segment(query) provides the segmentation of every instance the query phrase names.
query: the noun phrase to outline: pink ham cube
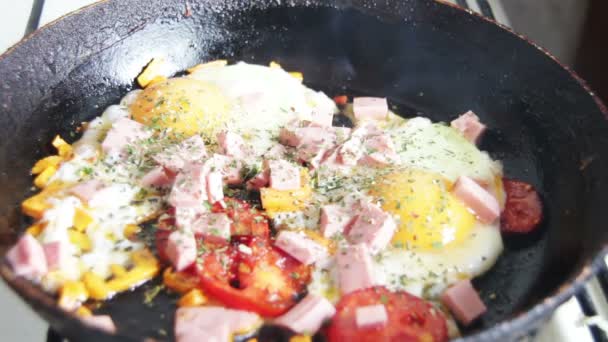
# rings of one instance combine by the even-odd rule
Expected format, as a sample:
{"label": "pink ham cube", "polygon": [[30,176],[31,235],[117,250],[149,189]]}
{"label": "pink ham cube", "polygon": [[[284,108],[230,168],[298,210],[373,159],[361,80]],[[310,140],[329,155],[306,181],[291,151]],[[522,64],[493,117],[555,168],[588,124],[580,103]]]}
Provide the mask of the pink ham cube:
{"label": "pink ham cube", "polygon": [[277,190],[295,190],[301,187],[300,171],[299,167],[285,160],[268,160],[267,164],[270,171],[270,187]]}
{"label": "pink ham cube", "polygon": [[79,183],[73,186],[69,190],[69,192],[74,195],[81,199],[84,203],[88,203],[92,199],[93,199],[96,193],[106,186],[99,180],[94,179]]}
{"label": "pink ham cube", "polygon": [[47,265],[49,271],[60,269],[65,265],[68,256],[66,246],[67,242],[59,241],[52,242],[43,244],[43,248]]}
{"label": "pink ham cube", "polygon": [[337,253],[337,263],[339,284],[342,296],[357,290],[372,287],[375,285],[373,274],[373,265],[369,248],[364,244],[358,244],[356,245],[352,245],[342,250]]}
{"label": "pink ham cube", "polygon": [[276,238],[275,245],[305,265],[309,265],[322,260],[327,256],[327,252],[326,248],[303,234],[290,231],[281,231]]}
{"label": "pink ham cube", "polygon": [[162,166],[157,166],[152,169],[145,174],[142,178],[140,182],[141,186],[152,187],[166,187],[171,185],[173,180],[172,177],[170,177]]}
{"label": "pink ham cube", "polygon": [[388,103],[386,98],[370,97],[355,97],[353,100],[353,109],[354,115],[357,120],[381,120],[386,118],[388,114]]}
{"label": "pink ham cube", "polygon": [[219,201],[222,201],[224,197],[223,188],[222,174],[218,171],[208,172],[206,178],[207,192],[207,196],[209,203],[213,204]]}
{"label": "pink ham cube", "polygon": [[500,216],[500,205],[495,197],[472,179],[465,176],[459,177],[452,190],[453,194],[459,199],[470,209],[474,212],[482,223],[492,223]]}
{"label": "pink ham cube", "polygon": [[347,239],[354,244],[362,243],[367,245],[373,253],[377,253],[385,248],[391,240],[396,228],[396,223],[390,214],[385,212],[377,205],[365,202],[360,204],[360,209],[357,213],[357,217],[354,221],[347,235]]}
{"label": "pink ham cube", "polygon": [[469,279],[465,280],[461,280],[447,289],[441,296],[442,303],[448,307],[458,321],[464,325],[468,325],[481,315],[487,310],[485,305],[472,285]]}
{"label": "pink ham cube", "polygon": [[352,210],[343,206],[336,204],[329,204],[331,205],[326,205],[321,208],[320,227],[322,233],[324,237],[329,238],[337,234],[344,232],[353,219]]}
{"label": "pink ham cube", "polygon": [[101,145],[102,149],[105,153],[121,153],[128,145],[135,144],[140,140],[148,138],[152,135],[151,131],[147,130],[145,126],[133,120],[126,118],[121,118],[114,122],[112,126],[108,131]]}
{"label": "pink ham cube", "polygon": [[224,155],[240,159],[246,157],[248,153],[243,138],[239,135],[235,133],[228,131],[221,131],[217,137],[220,149],[220,153]]}
{"label": "pink ham cube", "polygon": [[36,238],[29,234],[25,234],[18,240],[17,244],[8,251],[6,255],[7,260],[11,266],[16,276],[22,276],[28,279],[35,280],[45,275],[48,270],[44,249],[43,248]]}
{"label": "pink ham cube", "polygon": [[207,200],[206,176],[204,173],[203,165],[196,163],[188,164],[182,171],[177,174],[168,199],[169,204],[175,207],[184,206],[189,206],[189,207],[202,205],[203,201]]}
{"label": "pink ham cube", "polygon": [[399,157],[397,153],[392,140],[388,134],[378,134],[366,137],[363,144],[365,152],[360,162],[361,164],[373,166],[381,166],[394,164],[399,161]]}
{"label": "pink ham cube", "polygon": [[486,129],[486,126],[480,122],[479,118],[473,111],[469,111],[459,116],[457,119],[456,119],[451,122],[451,126],[460,132],[466,139],[472,143],[477,143],[480,137]]}
{"label": "pink ham cube", "polygon": [[243,179],[241,173],[243,166],[243,162],[237,159],[219,154],[215,154],[205,162],[205,172],[219,171],[221,174],[225,183],[233,185],[242,183]]}
{"label": "pink ham cube", "polygon": [[174,231],[169,236],[167,240],[166,253],[174,268],[177,272],[184,270],[195,262],[196,258],[196,241],[194,236],[191,232]]}
{"label": "pink ham cube", "polygon": [[382,304],[377,304],[375,305],[371,305],[359,307],[356,309],[355,314],[356,325],[361,328],[378,327],[384,326],[388,321],[388,315],[385,306]]}
{"label": "pink ham cube", "polygon": [[204,306],[202,307],[182,307],[177,310],[175,316],[175,338],[177,342],[209,342],[214,341],[221,342],[230,341],[233,334],[238,333],[245,333],[251,331],[261,324],[261,319],[256,313],[240,310],[227,309],[222,307],[214,306]]}
{"label": "pink ham cube", "polygon": [[224,240],[229,240],[231,235],[231,219],[224,213],[206,213],[201,215],[192,223],[191,228],[194,233],[198,235],[203,235],[214,238],[218,238]]}
{"label": "pink ham cube", "polygon": [[196,163],[202,163],[204,158],[207,156],[206,148],[204,142],[200,136],[196,135],[182,141],[178,144],[169,147],[163,151],[151,157],[160,165],[174,173],[181,171],[187,164]]}
{"label": "pink ham cube", "polygon": [[258,190],[262,188],[262,187],[266,187],[269,183],[270,179],[269,170],[259,172],[256,176],[247,181],[247,189],[250,190]]}
{"label": "pink ham cube", "polygon": [[201,203],[201,204],[193,206],[179,206],[175,207],[175,225],[179,228],[188,231],[192,230],[194,226],[194,222],[200,217],[205,214],[209,213],[209,208]]}
{"label": "pink ham cube", "polygon": [[314,335],[319,329],[325,321],[330,319],[336,312],[334,307],[326,298],[310,293],[286,313],[275,320],[274,323],[283,326],[287,327],[297,333],[302,334]]}

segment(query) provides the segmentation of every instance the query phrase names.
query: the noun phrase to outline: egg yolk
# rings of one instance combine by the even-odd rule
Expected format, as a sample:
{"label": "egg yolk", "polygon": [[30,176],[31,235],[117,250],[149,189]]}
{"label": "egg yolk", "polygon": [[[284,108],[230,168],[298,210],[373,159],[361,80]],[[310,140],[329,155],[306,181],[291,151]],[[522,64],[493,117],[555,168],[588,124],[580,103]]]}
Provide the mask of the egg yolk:
{"label": "egg yolk", "polygon": [[392,173],[383,178],[371,192],[372,195],[382,200],[383,209],[399,218],[399,224],[392,240],[393,246],[411,249],[434,249],[456,244],[469,236],[476,222],[474,215],[470,213],[463,203],[453,196],[449,191],[452,185],[441,176],[417,170],[405,170]]}
{"label": "egg yolk", "polygon": [[230,119],[230,103],[218,87],[210,83],[198,80],[186,78],[174,78],[153,84],[145,88],[137,97],[130,107],[134,120],[155,129],[165,129],[170,130],[174,133],[189,136],[196,134],[200,134],[212,139],[226,124]]}

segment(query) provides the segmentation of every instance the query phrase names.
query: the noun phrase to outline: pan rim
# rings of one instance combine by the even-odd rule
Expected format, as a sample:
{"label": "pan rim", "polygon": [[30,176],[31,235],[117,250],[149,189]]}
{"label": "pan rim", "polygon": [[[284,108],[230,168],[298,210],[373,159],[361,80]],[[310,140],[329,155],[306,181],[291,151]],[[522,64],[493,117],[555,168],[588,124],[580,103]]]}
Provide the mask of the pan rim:
{"label": "pan rim", "polygon": [[[541,320],[546,319],[556,308],[581,290],[590,278],[596,275],[601,268],[606,266],[605,259],[608,255],[608,244],[607,242],[595,256],[581,262],[577,274],[560,284],[558,289],[531,307],[521,315],[507,319],[493,326],[455,340],[464,342],[487,341],[499,338],[524,336],[531,332]],[[524,35],[516,32],[511,28],[475,12],[450,3],[433,0],[438,6],[447,6],[462,12],[462,15],[468,15],[496,26],[526,43],[539,51],[550,59],[570,75],[585,91],[594,101],[606,120],[608,120],[608,107],[577,72],[561,62],[547,50],[532,41]],[[29,300],[38,300],[37,304],[43,306],[46,312],[63,316],[68,321],[77,323],[80,329],[84,329],[97,331],[107,337],[122,338],[131,338],[122,334],[110,335],[100,330],[86,325],[74,316],[60,310],[55,303],[45,299],[42,295],[32,297],[33,289],[38,287],[20,278],[15,277],[12,270],[3,262],[0,266],[0,274],[5,282],[31,306],[33,306]],[[17,42],[0,55],[0,61],[4,60],[17,49],[55,26],[68,18],[103,6],[115,0],[101,0],[61,16],[36,30]],[[22,286],[20,282],[24,282],[26,286]],[[279,6],[284,5],[279,2]]]}

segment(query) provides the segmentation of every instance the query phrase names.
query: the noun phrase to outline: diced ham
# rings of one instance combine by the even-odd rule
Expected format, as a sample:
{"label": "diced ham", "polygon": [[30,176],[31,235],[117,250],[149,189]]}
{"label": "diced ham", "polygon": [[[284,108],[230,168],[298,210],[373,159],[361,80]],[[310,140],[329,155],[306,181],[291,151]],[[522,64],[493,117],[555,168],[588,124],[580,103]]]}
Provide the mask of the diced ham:
{"label": "diced ham", "polygon": [[305,235],[296,232],[286,231],[281,231],[276,238],[275,245],[305,265],[310,265],[325,258],[327,254],[326,248]]}
{"label": "diced ham", "polygon": [[81,321],[88,326],[98,329],[110,334],[115,334],[117,330],[115,325],[112,319],[109,315],[94,315],[90,316],[80,317]]}
{"label": "diced ham", "polygon": [[231,340],[231,335],[239,333],[246,333],[258,327],[261,323],[260,317],[255,313],[246,311],[227,309],[222,307],[210,306],[204,306],[202,307],[184,307],[177,309],[175,317],[175,338],[177,342],[193,342],[210,341],[225,342]]}
{"label": "diced ham", "polygon": [[322,233],[324,237],[329,238],[339,233],[343,233],[347,227],[352,221],[354,217],[350,209],[336,204],[329,204],[331,205],[326,205],[321,208],[320,227]]}
{"label": "diced ham", "polygon": [[336,140],[336,131],[331,127],[326,127],[315,125],[296,126],[293,124],[281,129],[279,137],[279,141],[286,146],[297,147],[301,147],[304,145],[308,145],[321,146],[329,144],[335,144]]}
{"label": "diced ham", "polygon": [[137,122],[127,118],[121,118],[114,122],[112,126],[108,131],[106,136],[101,145],[102,149],[105,153],[121,153],[127,145],[135,143],[139,140],[146,139],[152,135],[151,131],[147,130],[145,126]]}
{"label": "diced ham", "polygon": [[326,154],[328,150],[320,145],[306,145],[301,148],[298,148],[297,153],[297,157],[299,161],[303,162],[307,162],[314,168],[318,168],[322,161],[323,161]]}
{"label": "diced ham", "polygon": [[364,149],[365,151],[360,163],[373,166],[379,166],[395,164],[400,159],[396,152],[392,139],[388,135],[383,133],[367,137],[364,141]]}
{"label": "diced ham", "polygon": [[335,313],[335,309],[331,303],[323,297],[310,293],[286,313],[275,320],[274,323],[287,327],[299,334],[305,334],[314,335],[322,325],[324,321],[329,320]]}
{"label": "diced ham", "polygon": [[357,120],[381,120],[386,118],[388,114],[388,104],[386,98],[368,97],[355,97],[353,100],[353,109],[354,115]]}
{"label": "diced ham", "polygon": [[100,180],[94,179],[79,183],[73,186],[69,190],[69,192],[74,195],[81,199],[83,202],[88,203],[94,196],[98,191],[104,188],[104,184]]}
{"label": "diced ham", "polygon": [[452,190],[454,195],[463,202],[467,207],[473,211],[482,223],[490,223],[496,220],[500,214],[500,205],[495,197],[472,179],[462,175],[456,182]]}
{"label": "diced ham", "polygon": [[268,185],[270,180],[270,176],[269,171],[265,170],[260,172],[255,176],[248,181],[247,182],[247,189],[250,190],[258,190]]}
{"label": "diced ham", "polygon": [[206,178],[207,192],[207,196],[209,203],[213,204],[224,199],[222,175],[219,171],[208,172]]}
{"label": "diced ham", "polygon": [[201,203],[194,206],[179,206],[175,207],[175,225],[179,228],[188,231],[194,229],[194,222],[201,216],[209,212],[209,208]]}
{"label": "diced ham", "polygon": [[477,143],[480,137],[486,129],[486,126],[480,122],[479,118],[473,111],[469,111],[459,116],[457,119],[456,119],[451,122],[451,126],[457,130],[469,141],[473,143]]}
{"label": "diced ham", "polygon": [[464,325],[468,325],[486,311],[486,307],[468,278],[467,280],[462,280],[447,289],[441,296],[442,303],[448,307],[458,321]]}
{"label": "diced ham", "polygon": [[191,232],[175,231],[168,236],[166,249],[165,251],[175,270],[179,272],[185,269],[194,263],[196,259],[196,241],[194,236]]}
{"label": "diced ham", "polygon": [[177,174],[168,199],[169,204],[173,205],[174,207],[185,206],[191,207],[201,205],[203,201],[208,199],[207,198],[206,177],[205,177],[203,165],[198,163],[193,163],[185,166],[182,171]]}
{"label": "diced ham", "polygon": [[268,160],[267,163],[270,174],[269,182],[271,188],[278,190],[295,190],[301,187],[300,171],[299,167],[285,160]]}
{"label": "diced ham", "polygon": [[200,136],[196,135],[184,140],[178,144],[170,147],[152,157],[157,163],[174,173],[178,172],[184,168],[187,164],[196,163],[202,163],[204,158],[207,156],[206,148],[204,142]]}
{"label": "diced ham", "polygon": [[244,158],[248,152],[246,148],[245,143],[242,137],[235,133],[228,131],[221,131],[217,137],[220,149],[220,153],[230,157],[239,158]]}
{"label": "diced ham", "polygon": [[287,153],[287,149],[283,145],[279,144],[276,144],[264,153],[263,157],[266,159],[285,159],[285,157]]}
{"label": "diced ham", "polygon": [[58,269],[62,269],[66,262],[68,257],[67,250],[66,242],[60,241],[56,241],[43,244],[43,248],[47,265],[48,270],[50,271]]}
{"label": "diced ham", "polygon": [[363,155],[364,149],[362,140],[358,137],[350,137],[352,138],[346,141],[339,147],[338,154],[338,160],[341,164],[351,166],[355,166]]}
{"label": "diced ham", "polygon": [[385,248],[392,238],[396,228],[396,223],[390,214],[385,212],[378,206],[372,203],[363,202],[355,220],[349,230],[346,238],[353,244],[363,243],[367,245],[374,254]]}
{"label": "diced ham", "polygon": [[14,246],[7,252],[6,257],[16,276],[22,276],[28,279],[36,279],[41,277],[47,273],[48,269],[45,254],[43,248],[36,238],[29,234],[25,234],[20,238],[15,246]]}
{"label": "diced ham", "polygon": [[342,295],[345,295],[356,290],[368,288],[375,285],[373,275],[373,266],[370,251],[366,244],[358,244],[356,245],[351,245],[337,253],[337,263],[339,284]]}
{"label": "diced ham", "polygon": [[231,222],[227,214],[223,213],[205,213],[196,219],[192,224],[191,228],[194,233],[198,235],[204,235],[219,238],[225,240],[230,239],[231,231]]}
{"label": "diced ham", "polygon": [[385,306],[382,304],[377,304],[375,305],[370,305],[357,308],[355,312],[355,318],[357,327],[361,328],[376,327],[384,326],[388,321],[388,315]]}
{"label": "diced ham", "polygon": [[142,178],[140,182],[141,186],[154,187],[166,187],[172,185],[172,177],[170,177],[162,166],[156,166],[145,174]]}
{"label": "diced ham", "polygon": [[243,164],[240,160],[230,157],[219,154],[215,154],[205,162],[205,169],[207,172],[214,171],[219,171],[222,175],[224,183],[235,185],[233,184],[239,184],[243,182],[241,171],[243,168]]}

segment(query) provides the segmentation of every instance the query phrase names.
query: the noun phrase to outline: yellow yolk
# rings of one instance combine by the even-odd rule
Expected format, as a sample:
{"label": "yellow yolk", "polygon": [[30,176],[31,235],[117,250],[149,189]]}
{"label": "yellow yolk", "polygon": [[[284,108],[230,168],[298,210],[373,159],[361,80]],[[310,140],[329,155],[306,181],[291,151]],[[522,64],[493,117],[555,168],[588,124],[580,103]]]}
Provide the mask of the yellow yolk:
{"label": "yellow yolk", "polygon": [[441,176],[417,170],[405,170],[389,174],[380,181],[377,187],[372,190],[371,194],[382,200],[382,206],[384,210],[399,218],[398,228],[392,239],[393,246],[399,246],[410,249],[418,248],[429,249],[444,247],[465,240],[470,235],[476,220],[463,204],[450,193],[451,184]]}
{"label": "yellow yolk", "polygon": [[186,78],[173,78],[150,85],[140,93],[130,107],[133,118],[141,123],[156,129],[171,129],[174,133],[189,136],[196,134],[202,134],[209,138],[213,138],[229,120],[230,103],[218,87],[207,82]]}

